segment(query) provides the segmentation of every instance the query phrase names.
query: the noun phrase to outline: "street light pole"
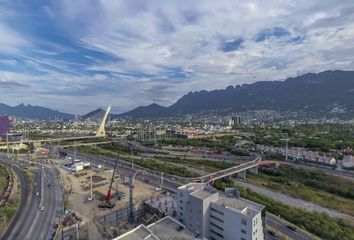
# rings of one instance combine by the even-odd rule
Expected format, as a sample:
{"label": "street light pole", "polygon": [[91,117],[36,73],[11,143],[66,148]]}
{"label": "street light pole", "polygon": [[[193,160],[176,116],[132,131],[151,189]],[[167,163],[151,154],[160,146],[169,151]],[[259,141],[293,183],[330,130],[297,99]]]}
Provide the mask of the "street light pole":
{"label": "street light pole", "polygon": [[163,176],[164,172],[161,172],[160,183],[160,188],[162,191],[163,185]]}

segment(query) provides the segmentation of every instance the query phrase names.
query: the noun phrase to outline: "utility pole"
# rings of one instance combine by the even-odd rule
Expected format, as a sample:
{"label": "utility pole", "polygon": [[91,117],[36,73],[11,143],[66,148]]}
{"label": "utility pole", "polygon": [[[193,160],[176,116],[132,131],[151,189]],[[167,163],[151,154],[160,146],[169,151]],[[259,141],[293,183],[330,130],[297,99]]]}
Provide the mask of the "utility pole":
{"label": "utility pole", "polygon": [[285,133],[285,138],[281,139],[281,140],[285,141],[285,148],[286,146],[285,155],[285,162],[289,161],[288,160],[288,141],[289,143],[288,133]]}
{"label": "utility pole", "polygon": [[92,179],[93,175],[92,160],[91,158],[91,174],[90,179],[91,183],[90,190],[90,197],[92,201],[93,199],[93,183]]}
{"label": "utility pole", "polygon": [[8,134],[9,136],[8,132],[6,132],[6,136],[7,146],[7,157],[9,157],[9,143]]}
{"label": "utility pole", "polygon": [[163,185],[163,176],[164,172],[161,172],[160,183],[160,188],[162,191]]}

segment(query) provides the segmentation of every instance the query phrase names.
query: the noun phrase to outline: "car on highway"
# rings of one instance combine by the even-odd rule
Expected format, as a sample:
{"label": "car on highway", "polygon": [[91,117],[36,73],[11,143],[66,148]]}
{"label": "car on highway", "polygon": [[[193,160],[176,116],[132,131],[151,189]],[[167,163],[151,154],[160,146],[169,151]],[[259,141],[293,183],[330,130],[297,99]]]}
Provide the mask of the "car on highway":
{"label": "car on highway", "polygon": [[40,209],[40,211],[44,211],[45,207],[44,209],[44,206],[41,206]]}
{"label": "car on highway", "polygon": [[297,228],[291,225],[287,225],[286,227],[291,230],[294,231],[298,230],[297,229]]}
{"label": "car on highway", "polygon": [[36,192],[36,196],[39,196],[39,192]]}
{"label": "car on highway", "polygon": [[268,230],[269,235],[276,237],[278,235],[276,233],[270,230]]}

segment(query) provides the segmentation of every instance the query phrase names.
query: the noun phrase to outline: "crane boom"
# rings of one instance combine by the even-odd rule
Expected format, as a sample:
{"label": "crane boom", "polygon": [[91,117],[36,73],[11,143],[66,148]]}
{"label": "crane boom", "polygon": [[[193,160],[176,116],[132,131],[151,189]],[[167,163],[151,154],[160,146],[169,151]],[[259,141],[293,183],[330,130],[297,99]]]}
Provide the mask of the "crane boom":
{"label": "crane boom", "polygon": [[110,205],[111,191],[113,183],[116,170],[118,161],[119,159],[119,153],[118,153],[116,161],[114,166],[114,170],[113,171],[111,180],[109,189],[108,190],[106,198],[106,204],[107,206]]}

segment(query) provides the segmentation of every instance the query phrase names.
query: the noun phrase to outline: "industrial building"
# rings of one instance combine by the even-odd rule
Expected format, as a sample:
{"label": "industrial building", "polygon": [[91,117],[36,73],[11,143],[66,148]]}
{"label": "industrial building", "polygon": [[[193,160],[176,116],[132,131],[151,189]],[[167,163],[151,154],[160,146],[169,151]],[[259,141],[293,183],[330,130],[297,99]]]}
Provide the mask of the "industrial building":
{"label": "industrial building", "polygon": [[178,188],[177,215],[178,220],[189,230],[202,238],[213,240],[264,240],[261,212],[265,206],[240,198],[237,190],[233,188],[226,189],[224,193],[216,190],[203,183],[190,183]]}

